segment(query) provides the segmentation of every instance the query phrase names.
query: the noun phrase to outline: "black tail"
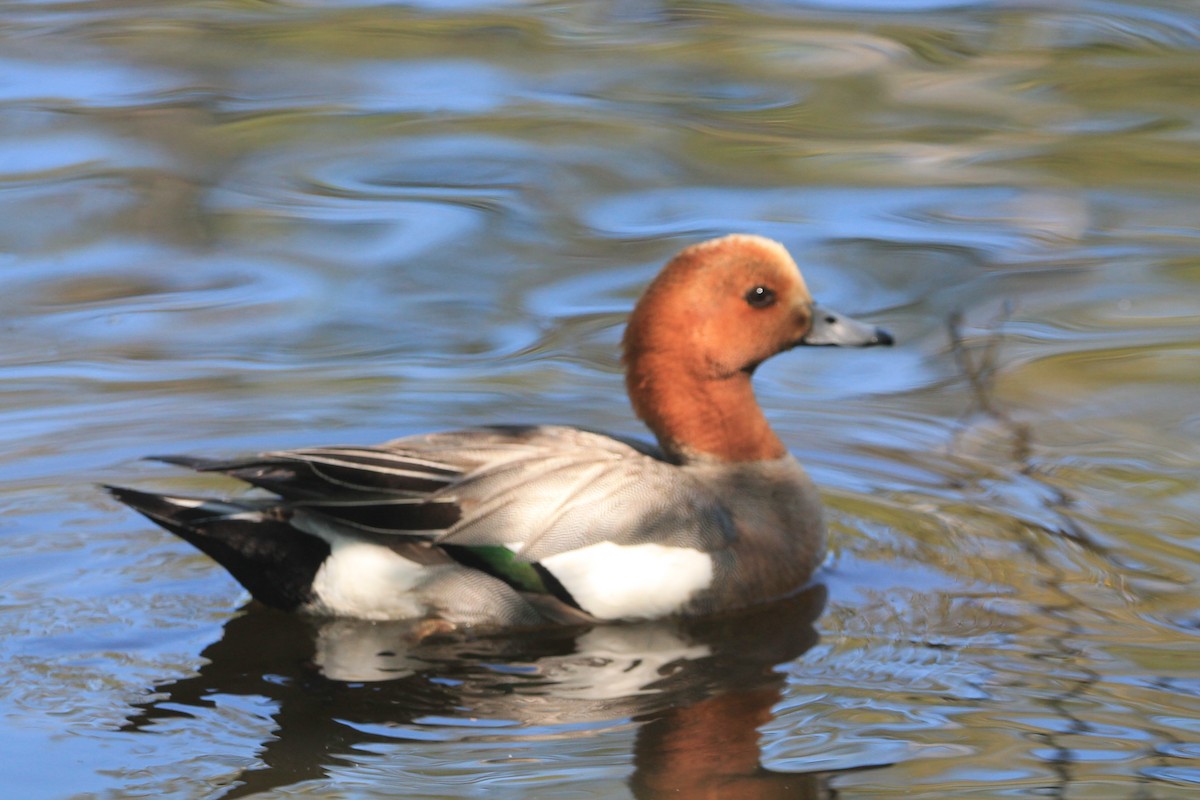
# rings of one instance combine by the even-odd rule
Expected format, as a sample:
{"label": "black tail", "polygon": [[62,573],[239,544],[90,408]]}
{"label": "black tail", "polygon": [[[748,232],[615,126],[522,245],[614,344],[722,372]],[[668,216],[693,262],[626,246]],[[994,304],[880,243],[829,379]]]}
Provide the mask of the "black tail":
{"label": "black tail", "polygon": [[104,486],[115,498],[191,544],[215,560],[258,600],[270,606],[286,610],[294,610],[312,599],[312,583],[319,569],[331,552],[325,541],[298,530],[279,515],[250,504],[148,493],[121,487]]}

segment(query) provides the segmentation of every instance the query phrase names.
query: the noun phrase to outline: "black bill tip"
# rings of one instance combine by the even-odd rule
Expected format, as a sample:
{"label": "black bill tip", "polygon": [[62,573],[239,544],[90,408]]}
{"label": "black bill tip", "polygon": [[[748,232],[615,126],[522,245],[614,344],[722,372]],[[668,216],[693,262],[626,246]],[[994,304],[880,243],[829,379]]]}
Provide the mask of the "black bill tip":
{"label": "black bill tip", "polygon": [[895,344],[895,339],[891,333],[881,328],[876,327],[872,339],[867,343],[869,347],[873,345],[890,346]]}

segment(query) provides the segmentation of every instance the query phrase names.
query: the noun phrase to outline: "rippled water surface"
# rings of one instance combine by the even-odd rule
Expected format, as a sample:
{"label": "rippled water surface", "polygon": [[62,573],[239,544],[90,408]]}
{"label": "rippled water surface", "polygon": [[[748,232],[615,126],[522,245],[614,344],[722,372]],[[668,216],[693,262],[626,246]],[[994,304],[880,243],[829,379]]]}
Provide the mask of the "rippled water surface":
{"label": "rippled water surface", "polygon": [[[1176,798],[1200,794],[1200,96],[1200,13],[1192,2],[953,3],[301,2],[105,2],[0,3],[0,477],[0,783],[8,797],[514,797],[969,797]],[[104,497],[97,482],[231,492],[231,484],[138,460],[162,451],[222,454],[316,444],[363,443],[470,422],[559,421],[643,435],[625,402],[616,349],[624,316],[647,279],[680,246],[733,230],[772,235],[792,249],[821,301],[893,330],[897,348],[787,354],[759,370],[758,393],[779,433],[821,484],[831,515],[834,551],[818,585],[793,601],[731,620],[602,628],[551,635],[412,644],[404,626],[310,621],[244,606],[248,596],[212,562]]]}

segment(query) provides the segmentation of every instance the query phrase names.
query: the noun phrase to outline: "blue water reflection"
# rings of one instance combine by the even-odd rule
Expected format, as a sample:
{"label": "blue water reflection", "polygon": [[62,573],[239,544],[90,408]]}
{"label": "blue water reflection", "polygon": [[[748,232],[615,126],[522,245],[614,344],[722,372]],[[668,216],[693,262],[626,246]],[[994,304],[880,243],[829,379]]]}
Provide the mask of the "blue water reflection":
{"label": "blue water reflection", "polygon": [[[1032,794],[1185,797],[1200,781],[1196,765],[1200,470],[1197,142],[1200,18],[1189,3],[1080,2],[1066,8],[973,2],[506,3],[100,3],[11,3],[0,7],[0,480],[0,781],[24,797],[415,796],[682,796],[714,787],[768,796]],[[625,312],[664,260],[686,243],[735,230],[769,234],[789,246],[821,301],[892,329],[900,346],[848,354],[792,352],[763,366],[755,389],[775,428],[823,488],[833,538],[824,605],[700,628],[572,631],[556,637],[412,644],[399,630],[282,618],[256,609],[211,562],[107,502],[94,485],[112,481],[206,493],[238,490],[139,460],[160,451],[223,454],[338,442],[363,443],[470,423],[555,421],[644,436],[623,395],[618,348]]]}

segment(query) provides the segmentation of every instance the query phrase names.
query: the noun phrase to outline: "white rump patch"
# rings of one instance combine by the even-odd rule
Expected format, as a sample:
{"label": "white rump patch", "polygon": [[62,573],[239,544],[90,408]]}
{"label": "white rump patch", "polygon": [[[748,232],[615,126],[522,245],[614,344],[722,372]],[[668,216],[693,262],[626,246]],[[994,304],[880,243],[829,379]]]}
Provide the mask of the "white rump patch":
{"label": "white rump patch", "polygon": [[541,563],[561,583],[584,610],[600,619],[651,619],[670,615],[679,611],[695,593],[710,586],[713,578],[713,560],[708,554],[689,548],[668,547],[652,543],[624,546],[608,542],[600,543],[545,558]]}
{"label": "white rump patch", "polygon": [[427,567],[402,557],[389,548],[353,538],[325,534],[323,538],[330,542],[331,552],[316,574],[312,587],[315,599],[308,610],[317,613],[371,620],[409,619],[424,616],[426,609],[414,590],[438,572],[438,568]]}

